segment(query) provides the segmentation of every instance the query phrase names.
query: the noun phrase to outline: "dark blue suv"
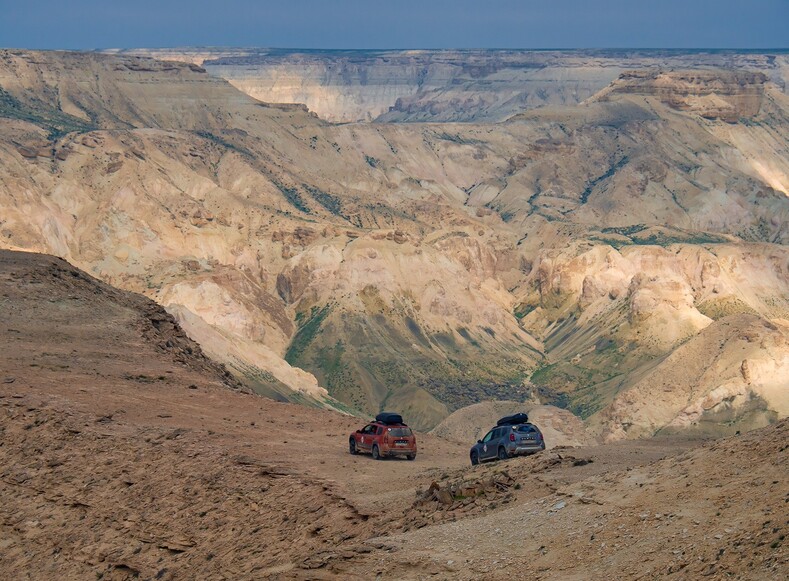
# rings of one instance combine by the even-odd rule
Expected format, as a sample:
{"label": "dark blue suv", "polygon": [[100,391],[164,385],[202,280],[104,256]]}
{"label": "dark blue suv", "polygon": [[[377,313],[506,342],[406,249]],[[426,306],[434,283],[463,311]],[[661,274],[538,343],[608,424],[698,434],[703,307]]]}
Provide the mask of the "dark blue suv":
{"label": "dark blue suv", "polygon": [[526,455],[536,453],[545,449],[545,444],[543,436],[539,429],[531,423],[502,424],[492,429],[470,449],[470,460],[472,465],[476,465],[482,462],[499,459],[503,460],[516,455]]}

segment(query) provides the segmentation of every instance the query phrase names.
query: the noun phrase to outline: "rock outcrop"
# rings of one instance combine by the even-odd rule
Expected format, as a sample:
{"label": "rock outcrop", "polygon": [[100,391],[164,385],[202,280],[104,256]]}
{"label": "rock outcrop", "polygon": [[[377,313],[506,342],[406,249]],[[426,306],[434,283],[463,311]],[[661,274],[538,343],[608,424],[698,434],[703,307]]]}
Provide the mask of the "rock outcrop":
{"label": "rock outcrop", "polygon": [[599,95],[596,99],[607,98],[613,94],[627,94],[656,97],[673,109],[693,112],[706,119],[719,119],[732,123],[742,119],[752,119],[758,115],[764,98],[765,84],[768,78],[764,73],[744,70],[723,71],[717,70],[693,70],[691,71],[635,71],[622,74],[603,95]]}

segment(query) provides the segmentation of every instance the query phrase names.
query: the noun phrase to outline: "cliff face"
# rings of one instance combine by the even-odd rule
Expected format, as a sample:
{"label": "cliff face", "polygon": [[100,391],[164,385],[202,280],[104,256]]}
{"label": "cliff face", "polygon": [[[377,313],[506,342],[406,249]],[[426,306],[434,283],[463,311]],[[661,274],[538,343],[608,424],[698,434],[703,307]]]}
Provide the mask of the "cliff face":
{"label": "cliff face", "polygon": [[614,66],[594,67],[578,62],[554,62],[540,55],[509,53],[494,56],[486,53],[415,52],[353,57],[325,54],[303,56],[227,58],[207,62],[205,66],[215,75],[226,79],[239,89],[262,101],[303,103],[322,118],[335,122],[364,121],[398,122],[409,121],[494,121],[503,119],[521,110],[548,104],[576,104],[606,86],[620,71]]}
{"label": "cliff face", "polygon": [[[574,105],[591,97],[628,70],[658,70],[694,69],[696,81],[686,74],[683,83],[709,85],[711,70],[758,71],[783,88],[786,84],[787,59],[785,54],[770,55],[729,52],[631,51],[451,51],[297,51],[256,49],[163,49],[127,51],[132,53],[201,64],[213,75],[227,80],[242,91],[261,101],[275,103],[302,103],[322,118],[334,122],[377,121],[382,122],[500,121],[520,112],[548,105]],[[712,115],[716,115],[720,105],[707,103]],[[657,72],[638,73],[658,78]],[[660,90],[662,75],[653,90]],[[675,87],[678,77],[671,73]]]}
{"label": "cliff face", "polygon": [[749,119],[755,117],[760,111],[765,92],[765,84],[768,78],[764,73],[740,70],[715,71],[705,70],[693,70],[689,71],[637,71],[625,73],[606,91],[597,99],[607,99],[613,94],[629,94],[655,97],[674,109],[693,112],[707,119],[721,119],[733,123],[742,118]]}
{"label": "cliff face", "polygon": [[[537,398],[573,409],[606,435],[621,437],[702,421],[714,426],[759,425],[785,413],[780,397],[786,351],[780,319],[789,319],[789,266],[785,259],[789,219],[786,95],[774,83],[763,83],[760,107],[751,117],[732,123],[672,104],[671,96],[609,90],[606,97],[575,106],[543,107],[498,124],[328,124],[302,106],[263,104],[206,72],[208,64],[160,62],[141,57],[0,51],[0,244],[58,254],[111,284],[144,293],[166,307],[201,346],[261,393],[323,405],[343,404],[368,413],[395,406],[420,427],[431,427],[455,409],[486,399]],[[678,376],[671,388],[697,399],[652,417],[641,409],[661,387],[642,381],[655,365],[693,340],[735,314],[757,318],[735,324],[743,333],[755,329],[771,348],[746,355],[750,384],[733,373],[744,366],[735,337],[719,332],[730,345],[716,368],[738,393],[717,390],[716,376]],[[700,348],[681,351],[681,365],[705,366],[713,340],[699,339]],[[633,388],[632,401],[619,399]]]}

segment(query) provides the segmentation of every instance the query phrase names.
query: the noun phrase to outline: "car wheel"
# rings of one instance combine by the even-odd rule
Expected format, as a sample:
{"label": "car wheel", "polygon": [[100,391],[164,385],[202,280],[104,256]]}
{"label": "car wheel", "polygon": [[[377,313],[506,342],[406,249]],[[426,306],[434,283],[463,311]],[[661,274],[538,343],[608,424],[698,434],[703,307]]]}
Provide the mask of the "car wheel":
{"label": "car wheel", "polygon": [[376,460],[381,460],[382,456],[380,454],[379,449],[377,445],[372,446],[372,457]]}
{"label": "car wheel", "polygon": [[355,439],[351,438],[349,441],[349,450],[350,454],[354,455],[358,454],[358,452]]}
{"label": "car wheel", "polygon": [[414,454],[409,454],[406,456],[409,461],[411,461],[415,460],[416,456],[415,452]]}
{"label": "car wheel", "polygon": [[504,447],[500,447],[498,451],[498,456],[499,460],[506,460],[508,457],[506,450]]}
{"label": "car wheel", "polygon": [[472,452],[470,456],[471,464],[474,465],[478,465],[479,463],[479,458],[477,452]]}

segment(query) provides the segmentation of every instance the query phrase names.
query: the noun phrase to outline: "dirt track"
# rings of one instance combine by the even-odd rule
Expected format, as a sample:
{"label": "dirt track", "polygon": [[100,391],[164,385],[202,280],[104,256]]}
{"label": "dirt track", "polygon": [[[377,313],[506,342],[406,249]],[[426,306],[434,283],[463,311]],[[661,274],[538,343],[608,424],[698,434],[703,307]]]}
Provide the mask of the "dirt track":
{"label": "dirt track", "polygon": [[[376,460],[347,454],[347,433],[363,424],[359,419],[272,401],[227,388],[222,370],[201,357],[177,329],[151,331],[151,316],[140,299],[69,273],[52,278],[50,258],[4,256],[0,270],[0,578],[180,578],[392,578],[508,578],[528,572],[540,578],[570,579],[617,574],[623,579],[674,575],[678,578],[785,578],[787,567],[783,537],[787,523],[786,422],[764,431],[698,449],[699,441],[662,440],[566,450],[474,468],[468,465],[466,446],[421,434],[418,460]],[[418,493],[435,481],[443,488],[455,481],[482,482],[505,469],[513,485],[445,505],[432,501],[413,506]],[[669,454],[680,457],[642,467]]]}

